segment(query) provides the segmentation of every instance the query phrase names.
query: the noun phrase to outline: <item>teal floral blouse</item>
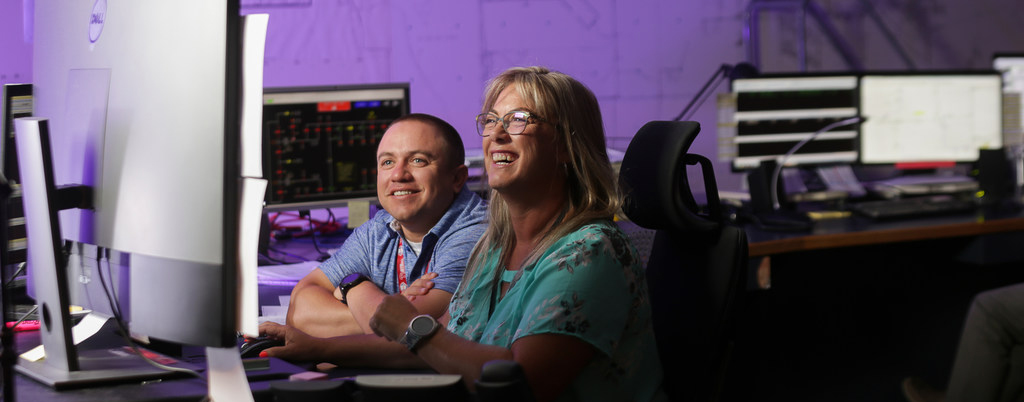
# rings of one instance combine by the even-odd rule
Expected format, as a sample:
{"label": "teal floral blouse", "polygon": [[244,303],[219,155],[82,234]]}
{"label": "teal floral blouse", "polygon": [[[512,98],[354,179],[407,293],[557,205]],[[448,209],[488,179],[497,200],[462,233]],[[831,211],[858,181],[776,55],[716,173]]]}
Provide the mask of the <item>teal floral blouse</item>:
{"label": "teal floral blouse", "polygon": [[448,330],[472,341],[509,348],[519,338],[539,334],[562,334],[576,337],[592,345],[599,352],[559,400],[600,401],[645,401],[665,399],[661,389],[662,373],[656,349],[644,272],[635,250],[621,230],[612,221],[598,221],[583,226],[554,244],[532,264],[516,271],[502,271],[501,280],[512,283],[507,294],[495,303],[497,292],[492,280],[498,267],[499,251],[491,252],[463,284],[467,288],[457,292],[450,305]]}

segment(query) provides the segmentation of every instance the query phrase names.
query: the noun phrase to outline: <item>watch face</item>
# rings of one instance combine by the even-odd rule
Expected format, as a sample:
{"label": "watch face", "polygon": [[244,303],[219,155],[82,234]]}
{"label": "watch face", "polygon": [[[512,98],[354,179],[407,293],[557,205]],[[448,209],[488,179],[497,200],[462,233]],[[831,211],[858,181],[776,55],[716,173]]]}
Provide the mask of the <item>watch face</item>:
{"label": "watch face", "polygon": [[362,274],[358,273],[352,273],[343,278],[342,282],[341,280],[341,285],[343,286],[352,282],[356,280],[362,276]]}
{"label": "watch face", "polygon": [[434,329],[435,321],[429,317],[423,316],[417,316],[410,324],[410,330],[416,334],[421,335],[430,333]]}

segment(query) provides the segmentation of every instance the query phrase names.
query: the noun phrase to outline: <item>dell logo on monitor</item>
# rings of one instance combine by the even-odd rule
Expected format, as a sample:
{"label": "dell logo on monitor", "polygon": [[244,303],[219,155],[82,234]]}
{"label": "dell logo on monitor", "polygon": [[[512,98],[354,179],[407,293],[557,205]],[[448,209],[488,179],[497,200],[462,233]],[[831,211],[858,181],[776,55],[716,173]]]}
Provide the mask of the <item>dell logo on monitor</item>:
{"label": "dell logo on monitor", "polygon": [[89,28],[89,37],[91,43],[96,43],[98,40],[103,29],[107,5],[105,0],[96,0],[93,7],[90,19]]}

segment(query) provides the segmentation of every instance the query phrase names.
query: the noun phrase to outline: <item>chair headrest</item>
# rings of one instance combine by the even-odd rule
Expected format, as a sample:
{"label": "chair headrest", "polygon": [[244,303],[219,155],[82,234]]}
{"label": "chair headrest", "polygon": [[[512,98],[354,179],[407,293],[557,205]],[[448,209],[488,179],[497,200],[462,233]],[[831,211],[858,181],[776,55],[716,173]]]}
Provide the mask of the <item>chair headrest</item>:
{"label": "chair headrest", "polygon": [[716,210],[718,201],[717,188],[710,162],[705,157],[686,153],[700,131],[700,123],[689,121],[651,121],[644,125],[636,134],[627,148],[620,167],[619,182],[626,195],[623,211],[630,220],[643,227],[661,230],[688,230],[701,232],[717,230],[720,223],[715,219],[699,215],[687,178],[686,165],[700,163],[703,169],[709,205]]}

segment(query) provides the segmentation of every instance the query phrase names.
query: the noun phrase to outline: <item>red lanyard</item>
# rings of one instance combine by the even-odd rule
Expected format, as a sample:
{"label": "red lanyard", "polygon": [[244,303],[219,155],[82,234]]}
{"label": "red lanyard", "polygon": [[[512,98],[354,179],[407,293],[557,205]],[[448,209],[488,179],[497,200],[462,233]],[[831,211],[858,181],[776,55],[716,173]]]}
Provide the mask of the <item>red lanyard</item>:
{"label": "red lanyard", "polygon": [[[398,244],[398,249],[396,261],[396,273],[398,278],[399,288],[399,292],[404,292],[408,286],[405,267],[403,238],[399,235]],[[423,273],[429,272],[429,260],[423,271]]]}

